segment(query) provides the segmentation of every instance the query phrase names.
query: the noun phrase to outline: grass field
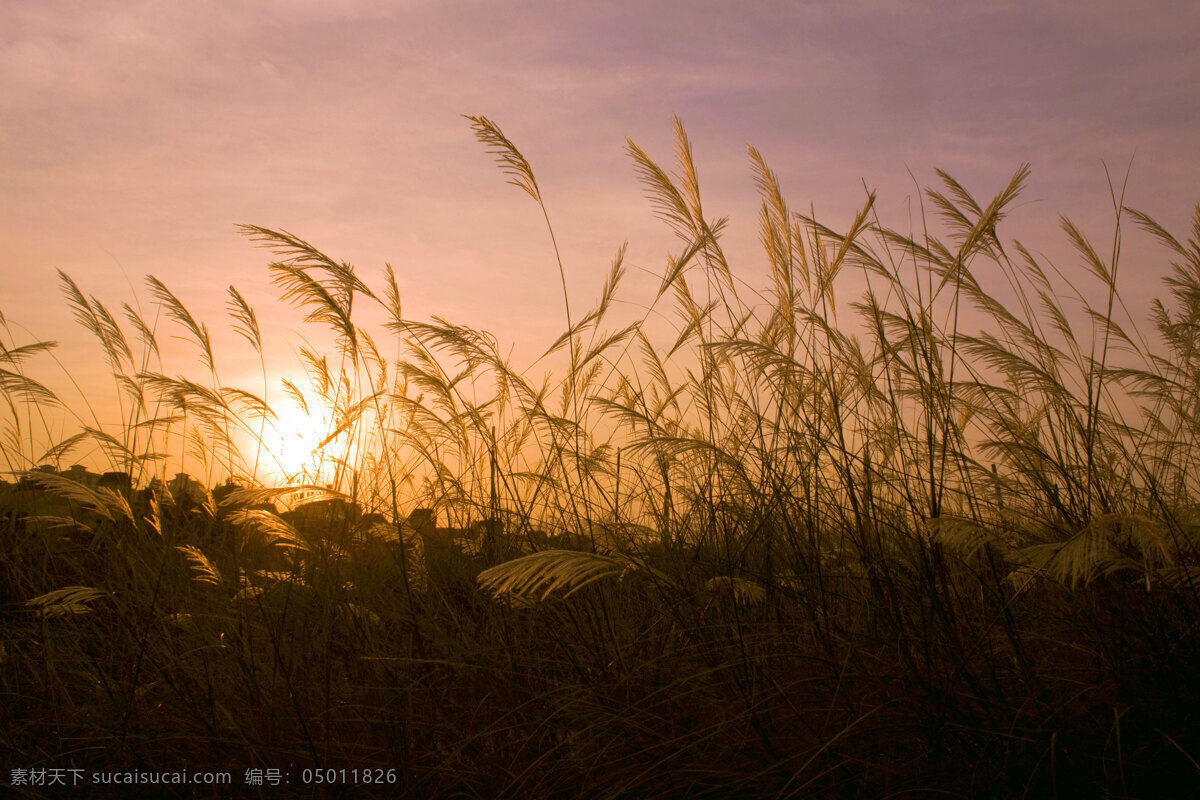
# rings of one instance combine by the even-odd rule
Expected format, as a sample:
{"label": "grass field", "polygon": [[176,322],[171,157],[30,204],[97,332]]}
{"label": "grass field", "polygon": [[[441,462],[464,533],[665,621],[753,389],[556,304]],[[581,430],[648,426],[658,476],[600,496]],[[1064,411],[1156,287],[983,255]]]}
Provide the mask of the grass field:
{"label": "grass field", "polygon": [[[720,245],[725,222],[705,217],[690,142],[677,122],[674,163],[664,167],[631,142],[628,151],[655,213],[679,238],[655,297],[639,298],[636,317],[612,322],[624,270],[622,249],[592,309],[571,307],[561,260],[565,330],[537,370],[514,370],[494,335],[443,320],[407,320],[391,268],[374,284],[293,234],[249,226],[244,231],[274,254],[274,285],[329,347],[302,350],[307,385],[286,384],[291,402],[325,421],[281,486],[263,486],[264,464],[283,460],[266,386],[224,385],[209,331],[161,281],[148,279],[156,314],[112,313],[64,274],[66,299],[114,372],[123,423],[82,423],[70,438],[40,447],[60,398],[34,377],[54,345],[1,331],[2,452],[9,471],[0,526],[0,749],[16,796],[57,793],[12,770],[230,770],[234,786],[158,786],[169,796],[641,797],[645,798],[1193,797],[1200,782],[1200,505],[1200,207],[1185,241],[1112,195],[1116,224],[1102,249],[1064,219],[1078,267],[1062,275],[999,230],[1030,171],[1023,166],[995,199],[978,200],[948,175],[926,193],[920,234],[886,228],[870,199],[843,233],[790,209],[767,163],[751,148],[769,282],[755,290],[742,283]],[[1141,333],[1119,295],[1121,235],[1151,236],[1174,267]],[[470,117],[476,136],[545,219],[554,254],[553,228],[532,168],[493,122]],[[132,480],[93,486],[61,470],[86,449]],[[231,287],[228,322],[261,358],[264,337],[253,307]],[[159,355],[159,338],[183,333],[197,354],[194,375],[174,378]],[[202,480],[170,482],[164,466],[184,451]],[[289,786],[246,786],[247,769],[280,769]],[[847,299],[838,293],[847,281],[868,288]],[[89,785],[71,796],[120,792]]]}

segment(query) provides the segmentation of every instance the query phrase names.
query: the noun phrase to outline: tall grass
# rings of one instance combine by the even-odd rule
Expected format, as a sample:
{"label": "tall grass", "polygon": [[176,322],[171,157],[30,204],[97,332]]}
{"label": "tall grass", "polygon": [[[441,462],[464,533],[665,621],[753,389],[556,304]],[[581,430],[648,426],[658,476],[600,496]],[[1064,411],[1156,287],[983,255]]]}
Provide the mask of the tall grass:
{"label": "tall grass", "polygon": [[[631,141],[628,150],[653,211],[679,238],[656,292],[633,318],[615,319],[625,248],[615,255],[595,306],[581,314],[567,304],[568,275],[530,162],[490,119],[468,117],[477,138],[544,217],[563,290],[566,329],[542,357],[560,370],[542,379],[512,364],[494,335],[443,319],[406,319],[390,266],[379,289],[295,234],[247,225],[242,230],[276,257],[269,270],[281,297],[333,344],[300,350],[309,386],[284,385],[291,401],[328,412],[310,467],[288,486],[262,486],[267,428],[276,424],[257,313],[235,287],[228,290],[231,325],[261,361],[262,386],[236,389],[222,380],[210,332],[160,280],[148,279],[157,310],[150,320],[125,305],[125,325],[63,275],[68,304],[100,345],[121,399],[121,426],[110,431],[85,409],[77,433],[38,453],[56,397],[26,366],[53,351],[53,342],[20,342],[6,326],[1,354],[5,464],[25,479],[4,501],[3,746],[29,766],[375,767],[394,770],[400,789],[419,796],[1049,796],[1157,797],[1199,780],[1197,605],[1196,437],[1199,417],[1200,207],[1186,244],[1113,192],[1114,231],[1106,254],[1067,219],[1061,225],[1083,269],[1063,276],[999,230],[1030,174],[1025,165],[986,203],[946,174],[925,194],[920,234],[885,227],[871,194],[844,233],[791,209],[763,155],[750,148],[768,285],[748,289],[721,248],[726,220],[706,217],[692,145],[676,119],[674,164],[666,168]],[[86,485],[30,467],[62,460],[93,446],[143,486],[171,460],[237,483],[216,493],[180,480],[151,495]],[[1176,260],[1144,337],[1118,293],[1122,231],[1131,221]],[[158,351],[159,323],[181,329],[197,350],[201,377],[170,376]],[[405,520],[420,506],[463,533],[457,540]],[[864,290],[844,298],[847,275]],[[675,320],[666,337],[651,319]]]}

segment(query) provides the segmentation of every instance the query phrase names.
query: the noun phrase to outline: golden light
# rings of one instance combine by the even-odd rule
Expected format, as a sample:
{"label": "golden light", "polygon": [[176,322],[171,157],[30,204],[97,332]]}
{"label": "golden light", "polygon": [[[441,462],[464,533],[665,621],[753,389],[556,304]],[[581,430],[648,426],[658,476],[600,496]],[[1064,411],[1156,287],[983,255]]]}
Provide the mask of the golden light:
{"label": "golden light", "polygon": [[314,407],[311,403],[307,411],[294,402],[276,410],[276,418],[269,423],[264,433],[261,448],[260,468],[269,480],[277,485],[318,482],[321,478],[322,464],[322,443],[331,428],[328,409]]}

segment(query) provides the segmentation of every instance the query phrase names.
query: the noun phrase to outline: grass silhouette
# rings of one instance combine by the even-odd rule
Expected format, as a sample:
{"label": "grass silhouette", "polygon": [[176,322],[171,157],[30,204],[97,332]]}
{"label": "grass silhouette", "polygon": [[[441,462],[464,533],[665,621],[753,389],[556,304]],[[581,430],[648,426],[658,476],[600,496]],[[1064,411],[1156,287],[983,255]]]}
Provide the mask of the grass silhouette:
{"label": "grass silhouette", "polygon": [[[1067,219],[1061,224],[1091,285],[1085,292],[998,231],[1030,173],[1023,165],[995,198],[983,203],[947,174],[924,197],[932,212],[916,237],[884,226],[871,195],[843,234],[789,208],[775,174],[751,147],[770,284],[758,291],[740,284],[720,245],[726,222],[705,217],[691,143],[677,119],[674,173],[630,141],[628,150],[654,212],[680,239],[656,292],[634,321],[610,321],[625,270],[619,250],[594,307],[581,314],[567,305],[567,275],[531,165],[492,120],[468,117],[478,139],[545,217],[563,286],[566,329],[544,356],[562,368],[542,379],[512,367],[495,336],[441,319],[406,319],[390,266],[379,289],[295,234],[250,225],[242,230],[276,257],[269,269],[281,298],[334,343],[300,350],[308,385],[284,384],[291,401],[328,410],[312,463],[287,486],[261,485],[272,425],[262,334],[254,308],[230,286],[229,320],[262,365],[263,386],[242,389],[223,382],[209,331],[160,280],[148,278],[155,317],[123,307],[123,322],[62,274],[68,305],[99,344],[121,398],[121,426],[105,430],[93,409],[67,409],[79,431],[42,449],[58,399],[29,365],[54,354],[54,342],[19,343],[5,321],[0,359],[4,464],[20,478],[0,501],[0,685],[6,709],[0,743],[16,767],[103,770],[190,768],[290,770],[292,794],[332,797],[342,786],[299,786],[301,769],[379,770],[374,786],[337,772],[356,792],[438,797],[888,797],[937,793],[960,797],[1163,797],[1200,782],[1197,455],[1200,426],[1200,207],[1186,243],[1112,193],[1117,222],[1107,257]],[[1175,259],[1164,297],[1152,307],[1153,345],[1138,332],[1118,293],[1121,231],[1130,221]],[[83,448],[99,449],[131,486],[92,486],[54,468]],[[200,377],[170,376],[159,351],[160,323],[180,329],[197,353]],[[163,466],[183,451],[225,488],[166,478]],[[1013,302],[1000,303],[978,277],[1003,278]],[[848,302],[838,295],[848,273],[866,289]],[[187,786],[177,796],[224,796],[227,788]],[[675,321],[664,342],[651,319]]]}

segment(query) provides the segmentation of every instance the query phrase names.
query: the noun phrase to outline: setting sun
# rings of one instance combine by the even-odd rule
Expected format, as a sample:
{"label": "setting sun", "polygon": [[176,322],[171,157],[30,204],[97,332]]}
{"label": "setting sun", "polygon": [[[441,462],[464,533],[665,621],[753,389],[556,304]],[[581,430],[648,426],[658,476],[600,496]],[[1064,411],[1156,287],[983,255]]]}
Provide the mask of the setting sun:
{"label": "setting sun", "polygon": [[267,425],[263,432],[259,455],[260,477],[269,485],[284,485],[317,481],[320,477],[324,450],[329,444],[323,441],[330,431],[330,415],[327,408],[318,407],[314,402],[306,409],[292,401],[275,408],[276,416]]}

